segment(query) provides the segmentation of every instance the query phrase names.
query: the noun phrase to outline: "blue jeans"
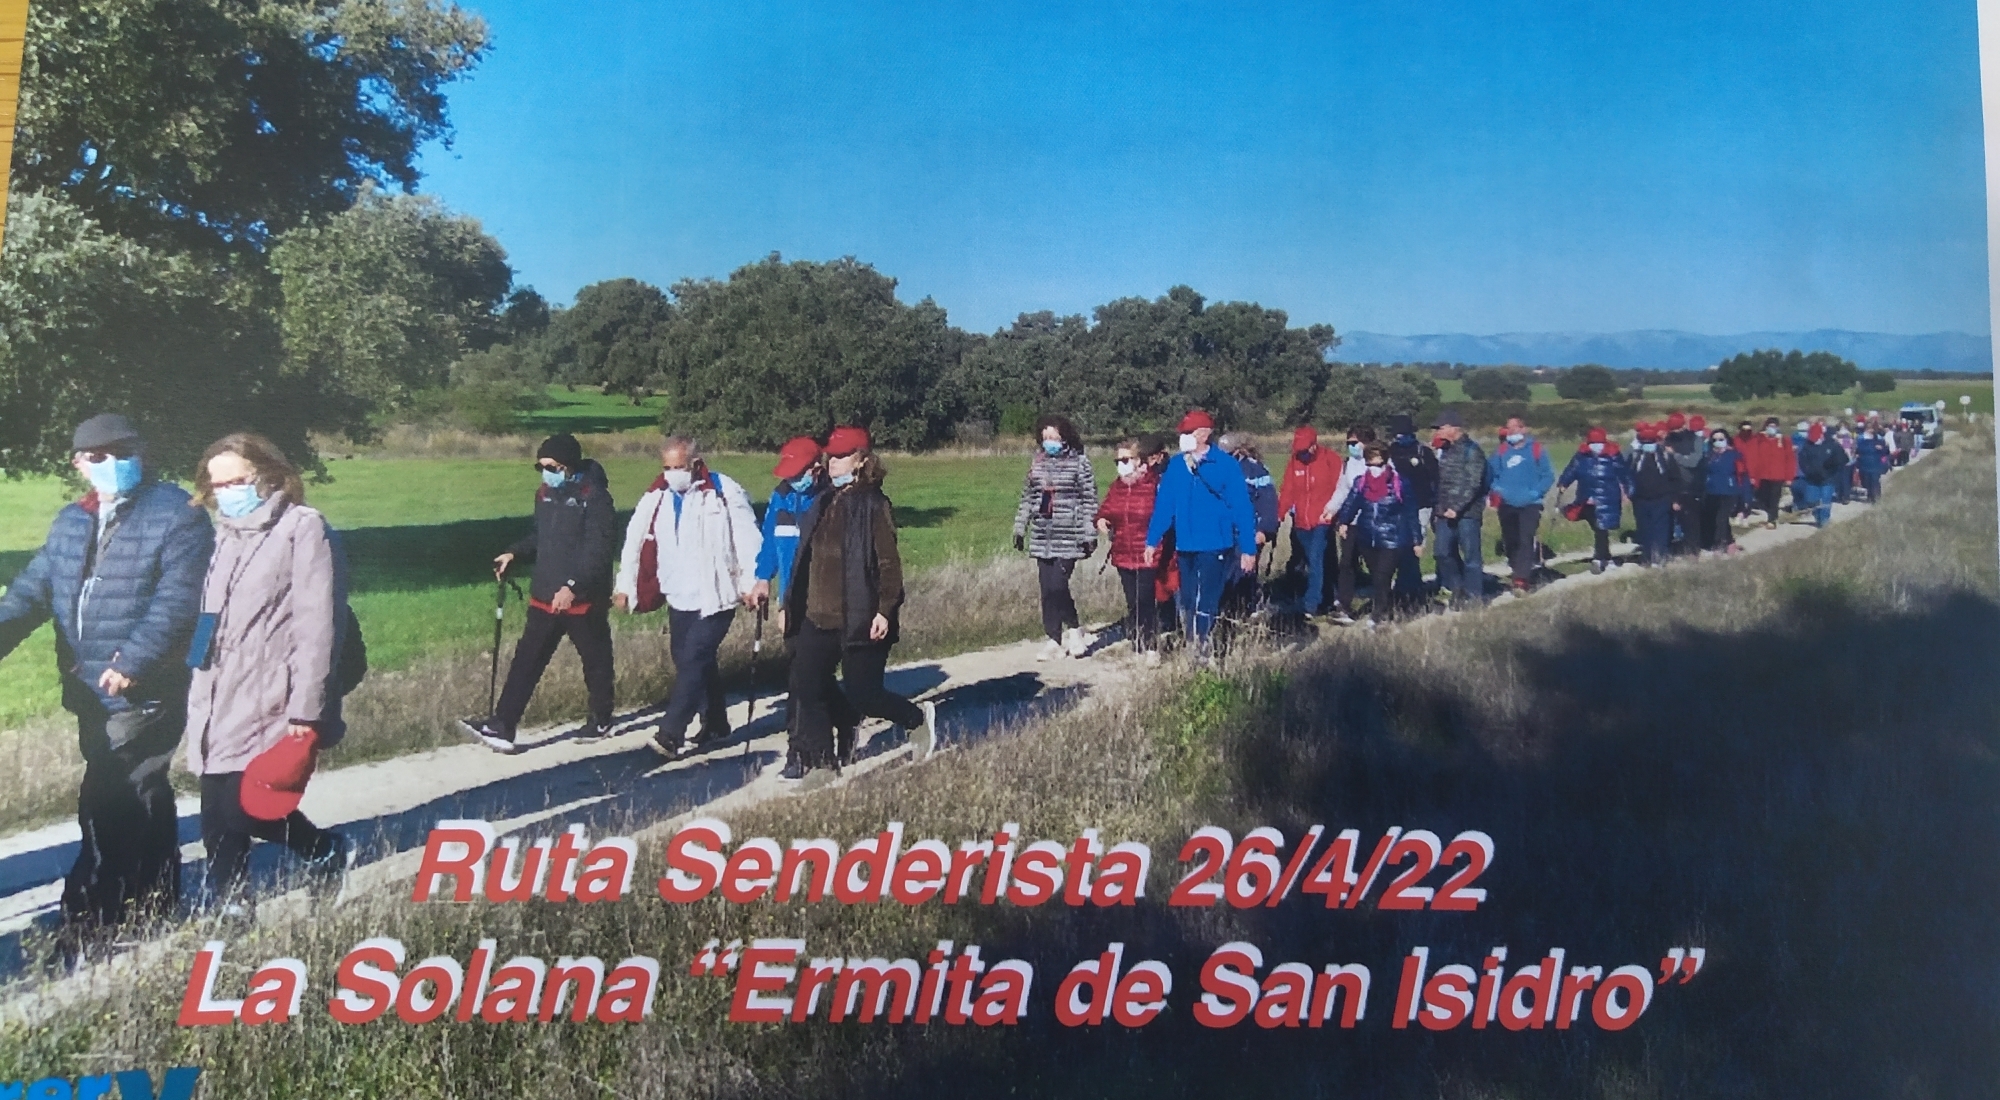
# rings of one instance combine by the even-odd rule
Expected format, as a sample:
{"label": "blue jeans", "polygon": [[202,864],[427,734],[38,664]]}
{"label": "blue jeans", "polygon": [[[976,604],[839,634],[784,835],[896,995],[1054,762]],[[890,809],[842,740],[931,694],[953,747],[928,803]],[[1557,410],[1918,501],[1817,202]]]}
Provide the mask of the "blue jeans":
{"label": "blue jeans", "polygon": [[1330,524],[1309,528],[1293,527],[1292,534],[1294,553],[1304,561],[1306,584],[1301,608],[1305,614],[1318,614],[1324,601],[1325,581],[1325,560],[1329,539],[1333,529]]}
{"label": "blue jeans", "polygon": [[734,607],[705,617],[696,611],[669,608],[670,652],[676,679],[665,702],[655,739],[669,748],[681,743],[690,724],[697,715],[702,716],[701,736],[708,738],[726,737],[730,731],[725,697],[717,653],[733,622]]}
{"label": "blue jeans", "polygon": [[1648,565],[1662,563],[1667,559],[1674,524],[1673,497],[1654,500],[1634,500],[1634,510],[1643,561]]}
{"label": "blue jeans", "polygon": [[1207,640],[1212,633],[1224,591],[1236,572],[1231,549],[1218,551],[1183,551],[1178,553],[1179,583],[1177,600],[1184,636],[1197,653],[1205,652]]}
{"label": "blue jeans", "polygon": [[1440,588],[1451,591],[1458,602],[1484,602],[1485,594],[1481,527],[1483,516],[1480,511],[1473,511],[1450,521],[1433,512],[1434,552]]}
{"label": "blue jeans", "polygon": [[1823,528],[1830,520],[1835,487],[1832,483],[1818,485],[1806,483],[1807,502],[1812,506],[1815,525]]}

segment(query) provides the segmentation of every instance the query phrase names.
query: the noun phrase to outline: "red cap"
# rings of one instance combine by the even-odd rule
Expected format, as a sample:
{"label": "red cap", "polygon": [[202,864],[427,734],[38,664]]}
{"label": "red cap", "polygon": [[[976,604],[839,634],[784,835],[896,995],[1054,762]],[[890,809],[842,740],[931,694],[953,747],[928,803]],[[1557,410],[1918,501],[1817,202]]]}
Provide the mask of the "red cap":
{"label": "red cap", "polygon": [[1667,417],[1665,422],[1666,430],[1671,431],[1681,430],[1688,422],[1681,411],[1673,410]]}
{"label": "red cap", "polygon": [[1310,425],[1301,425],[1295,431],[1292,440],[1292,449],[1295,453],[1316,445],[1318,439],[1317,430]]}
{"label": "red cap", "polygon": [[1823,422],[1815,421],[1809,425],[1807,432],[1807,438],[1811,441],[1817,442],[1821,440],[1825,432],[1825,427]]}
{"label": "red cap", "polygon": [[[1637,438],[1643,441],[1657,441],[1660,434],[1659,425],[1639,421],[1635,426]],[[1672,416],[1667,423],[1672,424]]]}
{"label": "red cap", "polygon": [[829,436],[824,452],[830,457],[843,457],[869,448],[870,438],[866,429],[853,426],[840,426],[835,428]]}
{"label": "red cap", "polygon": [[1705,417],[1697,414],[1689,418],[1687,422],[1687,427],[1697,432],[1703,432],[1706,428],[1706,424]]}
{"label": "red cap", "polygon": [[820,454],[820,446],[811,437],[801,436],[788,440],[782,447],[773,473],[777,478],[787,480],[797,477],[807,469]]}
{"label": "red cap", "polygon": [[1593,427],[1589,429],[1586,438],[1586,443],[1608,443],[1608,436],[1604,429],[1600,427]]}
{"label": "red cap", "polygon": [[1189,411],[1178,424],[1177,431],[1185,433],[1204,428],[1213,429],[1215,425],[1212,417],[1204,410],[1197,408]]}
{"label": "red cap", "polygon": [[287,735],[250,761],[244,771],[240,786],[240,802],[245,813],[259,820],[276,821],[284,818],[297,809],[314,767],[314,740]]}

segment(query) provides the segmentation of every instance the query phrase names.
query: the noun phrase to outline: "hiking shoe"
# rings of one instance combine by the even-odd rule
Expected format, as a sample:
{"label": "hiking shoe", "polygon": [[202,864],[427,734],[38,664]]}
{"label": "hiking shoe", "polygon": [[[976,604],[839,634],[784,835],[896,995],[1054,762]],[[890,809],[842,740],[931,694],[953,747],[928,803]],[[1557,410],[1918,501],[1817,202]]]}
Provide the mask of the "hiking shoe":
{"label": "hiking shoe", "polygon": [[810,771],[800,759],[792,757],[778,775],[783,780],[796,782],[804,779]]}
{"label": "hiking shoe", "polygon": [[1353,625],[1355,620],[1347,609],[1337,609],[1331,614],[1330,619],[1333,623],[1344,626]]}
{"label": "hiking shoe", "polygon": [[1084,658],[1097,640],[1097,636],[1078,628],[1071,628],[1065,631],[1063,650],[1070,658]]}
{"label": "hiking shoe", "polygon": [[488,719],[476,723],[470,720],[459,720],[458,727],[472,739],[501,754],[514,754],[519,750],[511,731],[502,731]]}
{"label": "hiking shoe", "polygon": [[613,735],[613,724],[610,720],[586,722],[574,735],[573,740],[580,743],[593,743],[605,740]]}
{"label": "hiking shoe", "polygon": [[683,754],[674,746],[670,746],[656,735],[646,740],[647,747],[657,754],[670,760],[677,759]]}
{"label": "hiking shoe", "polygon": [[1035,659],[1039,662],[1045,662],[1053,659],[1065,653],[1065,648],[1061,642],[1052,639],[1047,641],[1038,649]]}
{"label": "hiking shoe", "polygon": [[1601,575],[1605,572],[1607,564],[1604,560],[1594,560],[1589,563],[1589,570],[1592,575]]}

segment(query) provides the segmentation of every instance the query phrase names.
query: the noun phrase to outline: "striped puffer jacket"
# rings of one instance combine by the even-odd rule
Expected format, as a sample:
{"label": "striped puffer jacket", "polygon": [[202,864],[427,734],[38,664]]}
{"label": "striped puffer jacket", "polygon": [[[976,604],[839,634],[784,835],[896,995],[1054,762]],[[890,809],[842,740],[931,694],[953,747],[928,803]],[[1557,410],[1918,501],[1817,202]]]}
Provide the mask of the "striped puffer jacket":
{"label": "striped puffer jacket", "polygon": [[1091,462],[1085,454],[1067,448],[1055,455],[1036,454],[1027,475],[1014,522],[1014,536],[1026,539],[1026,550],[1035,558],[1076,559],[1087,557],[1087,546],[1094,546],[1095,535],[1093,522],[1099,503]]}

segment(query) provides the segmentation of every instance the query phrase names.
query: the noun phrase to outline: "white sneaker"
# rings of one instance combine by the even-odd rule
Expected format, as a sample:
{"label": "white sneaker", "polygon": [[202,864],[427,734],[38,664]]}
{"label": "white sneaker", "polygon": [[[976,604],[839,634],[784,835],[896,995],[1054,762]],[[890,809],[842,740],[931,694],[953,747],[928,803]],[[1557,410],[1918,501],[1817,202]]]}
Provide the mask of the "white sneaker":
{"label": "white sneaker", "polygon": [[1036,654],[1035,660],[1045,662],[1053,659],[1065,652],[1063,644],[1055,640],[1045,641]]}
{"label": "white sneaker", "polygon": [[1070,658],[1081,658],[1086,656],[1097,637],[1078,628],[1071,628],[1065,631],[1063,648]]}
{"label": "white sneaker", "polygon": [[935,753],[938,741],[936,703],[932,700],[923,700],[919,704],[924,716],[924,722],[922,726],[909,732],[909,739],[913,747],[913,761],[921,761],[927,759]]}

